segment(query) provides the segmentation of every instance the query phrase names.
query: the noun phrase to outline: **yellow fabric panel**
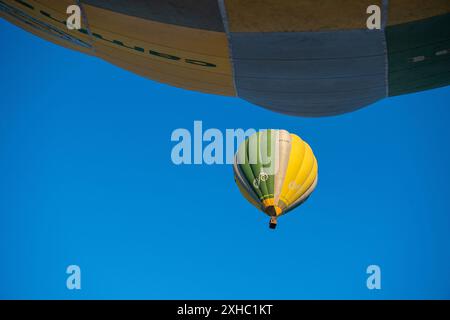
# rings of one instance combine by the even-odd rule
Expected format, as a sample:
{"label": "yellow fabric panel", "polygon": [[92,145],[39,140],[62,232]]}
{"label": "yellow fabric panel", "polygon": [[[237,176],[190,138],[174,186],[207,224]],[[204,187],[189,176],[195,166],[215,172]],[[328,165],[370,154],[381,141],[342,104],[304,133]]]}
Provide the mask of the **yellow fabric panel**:
{"label": "yellow fabric panel", "polygon": [[[221,70],[231,73],[231,66],[229,61],[229,57],[227,37],[224,32],[220,32],[197,29],[148,20],[118,13],[92,6],[84,5],[88,21],[92,29],[96,29],[107,31],[112,34],[123,36],[131,40],[138,41],[159,47],[163,47],[167,50],[171,49],[185,58],[205,57],[207,62],[215,62],[210,60],[214,58],[218,58],[224,60],[223,64],[219,66]],[[170,54],[173,52],[166,52]]]}
{"label": "yellow fabric panel", "polygon": [[227,13],[230,32],[291,32],[314,31],[336,30],[343,29],[359,29],[366,28],[366,21],[368,16],[366,12],[367,7],[371,5],[379,5],[381,8],[382,0],[282,0],[225,0],[225,5]]}
{"label": "yellow fabric panel", "polygon": [[125,52],[121,49],[117,49],[112,45],[96,42],[95,47],[96,55],[101,58],[120,67],[140,75],[175,86],[187,89],[211,93],[226,95],[233,94],[233,88],[229,83],[229,76],[218,73],[209,73],[205,76],[206,71],[202,71],[181,65],[176,65],[169,63],[164,60],[160,61],[149,59],[145,53],[138,52],[134,53]]}
{"label": "yellow fabric panel", "polygon": [[[34,30],[26,25],[21,27],[43,38],[64,46],[95,55],[121,67],[143,76],[179,87],[208,93],[235,96],[231,67],[228,56],[228,45],[225,33],[188,28],[155,22],[120,14],[90,6],[83,5],[87,18],[92,36],[77,30],[71,31],[66,28],[62,22],[67,18],[66,7],[75,1],[37,0],[25,0],[35,9],[31,9],[14,1],[5,1],[10,5],[16,7],[37,19],[53,26],[62,31],[93,45],[93,50],[86,50],[61,39],[57,39]],[[41,14],[42,10],[48,13],[51,17]],[[19,25],[18,21],[7,20]]]}
{"label": "yellow fabric panel", "polygon": [[291,134],[291,148],[289,160],[287,169],[280,197],[280,200],[286,203],[289,201],[285,198],[291,189],[293,183],[294,184],[297,176],[302,164],[305,154],[306,149],[305,144],[301,138],[294,134]]}
{"label": "yellow fabric panel", "polygon": [[317,165],[317,161],[316,159],[315,173],[314,170],[310,174],[315,176],[313,183],[308,187],[308,188],[302,195],[299,199],[301,201],[305,200],[315,189],[317,185],[318,181],[318,175],[317,171],[318,167]]}
{"label": "yellow fabric panel", "polygon": [[450,13],[450,0],[390,0],[389,4],[388,25],[394,25],[398,24],[405,23],[412,21],[424,19],[443,14]]}
{"label": "yellow fabric panel", "polygon": [[317,166],[316,160],[313,153],[311,148],[306,142],[302,141],[305,146],[304,156],[297,174],[293,184],[288,187],[287,193],[282,195],[283,201],[288,205],[292,204],[296,200],[301,196],[301,192],[304,192],[311,184],[314,181],[311,181],[308,186],[308,179],[312,170],[314,171],[314,166]]}
{"label": "yellow fabric panel", "polygon": [[[231,66],[228,56],[228,45],[225,33],[195,29],[155,22],[124,15],[93,7],[85,6],[86,13],[92,33],[99,34],[101,38],[95,37],[94,46],[98,56],[110,61],[119,60],[122,67],[149,78],[183,88],[210,93],[234,96],[235,94],[231,73]],[[190,63],[187,61],[199,61],[214,65],[213,67]],[[144,52],[138,51],[134,47],[143,48]],[[117,45],[113,40],[119,41],[124,45]],[[150,49],[155,54],[148,54]]]}
{"label": "yellow fabric panel", "polygon": [[172,86],[188,90],[199,91],[212,94],[229,96],[232,88],[230,88],[219,85],[207,83],[193,79],[180,78],[179,73],[176,75],[167,74],[167,72],[161,73],[148,66],[144,67],[122,60],[116,57],[112,57],[102,53],[97,53],[97,56],[106,61],[123,69],[142,76],[150,78],[155,81],[162,83],[168,84]]}
{"label": "yellow fabric panel", "polygon": [[[118,40],[124,43],[126,46],[134,48],[135,46],[155,51],[164,54],[171,55],[181,58],[177,60],[166,59],[154,55],[144,54],[150,59],[160,60],[163,59],[165,63],[180,64],[184,67],[209,72],[231,75],[231,65],[229,60],[227,39],[225,33],[189,28],[156,22],[112,12],[94,7],[85,6],[86,13],[92,33],[98,33],[108,40]],[[214,68],[207,68],[198,65],[185,63],[185,59],[204,61],[216,65]],[[108,41],[96,40],[99,43],[104,43]]]}
{"label": "yellow fabric panel", "polygon": [[309,192],[308,196],[313,190],[309,190],[311,186],[314,182],[316,180],[317,176],[318,166],[317,161],[314,157],[313,162],[313,167],[311,168],[309,173],[306,178],[301,185],[301,187],[296,191],[294,193],[287,196],[289,206],[290,205],[294,203],[294,202],[305,195],[305,193],[309,191]]}

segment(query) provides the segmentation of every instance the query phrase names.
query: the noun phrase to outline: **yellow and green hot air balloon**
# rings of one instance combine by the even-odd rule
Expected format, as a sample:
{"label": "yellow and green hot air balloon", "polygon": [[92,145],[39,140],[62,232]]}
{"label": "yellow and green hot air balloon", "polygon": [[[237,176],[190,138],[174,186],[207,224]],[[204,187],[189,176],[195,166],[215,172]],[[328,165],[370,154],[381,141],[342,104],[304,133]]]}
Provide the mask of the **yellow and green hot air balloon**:
{"label": "yellow and green hot air balloon", "polygon": [[318,180],[318,163],[310,146],[298,136],[283,130],[267,130],[255,133],[240,145],[234,160],[234,176],[240,191],[247,200],[260,210],[270,216],[270,228],[276,228],[277,218],[304,203],[314,190]]}

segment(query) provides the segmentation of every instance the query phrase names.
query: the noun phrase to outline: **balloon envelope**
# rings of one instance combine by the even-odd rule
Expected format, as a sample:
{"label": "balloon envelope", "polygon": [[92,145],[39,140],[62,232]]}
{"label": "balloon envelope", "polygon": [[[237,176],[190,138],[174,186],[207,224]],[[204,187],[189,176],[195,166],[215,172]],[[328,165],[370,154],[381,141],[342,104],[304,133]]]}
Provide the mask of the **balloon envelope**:
{"label": "balloon envelope", "polygon": [[[171,1],[159,0],[79,0],[0,0],[0,13],[3,18],[38,36],[53,42],[103,59],[123,68],[149,78],[178,87],[209,93],[239,97],[257,105],[282,113],[303,116],[324,116],[349,112],[384,98],[449,85],[450,78],[450,0],[398,0],[390,1],[376,0],[342,1],[290,0],[175,0]],[[67,6],[81,4],[83,16],[82,29],[69,31],[65,24]],[[369,30],[367,26],[368,6],[377,5],[380,10],[380,29]]]}
{"label": "balloon envelope", "polygon": [[252,204],[267,215],[275,218],[290,211],[306,201],[316,187],[318,179],[318,164],[313,152],[309,145],[299,137],[284,130],[268,130],[258,132],[252,135],[240,145],[236,154],[233,168],[236,183],[243,196]]}

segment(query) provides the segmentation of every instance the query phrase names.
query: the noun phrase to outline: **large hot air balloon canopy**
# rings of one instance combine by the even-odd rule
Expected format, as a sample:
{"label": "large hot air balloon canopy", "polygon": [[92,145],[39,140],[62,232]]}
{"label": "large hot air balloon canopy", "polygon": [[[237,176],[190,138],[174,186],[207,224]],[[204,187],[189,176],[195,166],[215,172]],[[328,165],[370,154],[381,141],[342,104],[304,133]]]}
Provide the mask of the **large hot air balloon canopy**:
{"label": "large hot air balloon canopy", "polygon": [[[249,0],[0,0],[0,13],[3,18],[49,41],[96,56],[123,68],[152,79],[187,89],[222,95],[237,96],[257,105],[279,112],[303,116],[321,116],[338,114],[354,110],[383,98],[449,85],[450,78],[450,0],[444,0]],[[84,18],[81,30],[68,30],[65,25],[67,7],[74,4],[81,6]],[[381,30],[368,30],[366,23],[368,16],[366,9],[372,5],[380,6],[382,19]]]}
{"label": "large hot air balloon canopy", "polygon": [[318,180],[318,164],[313,152],[309,145],[299,137],[284,130],[265,130],[254,134],[241,144],[235,156],[234,167],[235,181],[244,197],[257,208],[271,217],[270,227],[275,228],[278,217],[292,210],[305,202],[314,190]]}

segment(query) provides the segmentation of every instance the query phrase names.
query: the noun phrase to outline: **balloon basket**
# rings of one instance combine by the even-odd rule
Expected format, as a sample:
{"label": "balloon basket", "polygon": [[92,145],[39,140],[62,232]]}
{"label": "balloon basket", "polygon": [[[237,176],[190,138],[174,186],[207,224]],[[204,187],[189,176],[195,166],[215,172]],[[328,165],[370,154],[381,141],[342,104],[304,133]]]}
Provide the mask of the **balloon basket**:
{"label": "balloon basket", "polygon": [[276,217],[272,217],[270,218],[269,227],[271,229],[275,229],[277,225],[277,221]]}

